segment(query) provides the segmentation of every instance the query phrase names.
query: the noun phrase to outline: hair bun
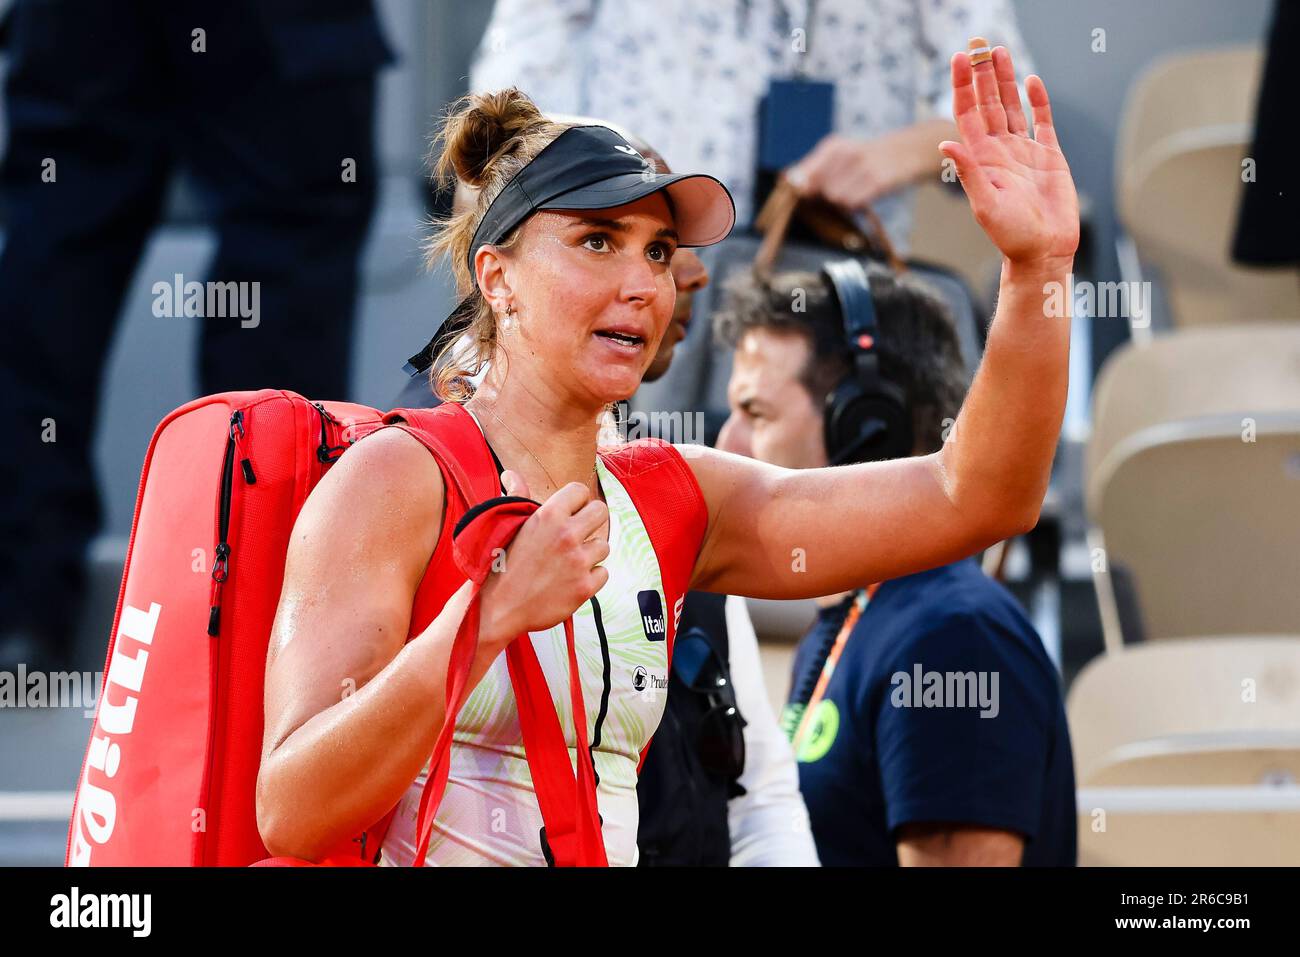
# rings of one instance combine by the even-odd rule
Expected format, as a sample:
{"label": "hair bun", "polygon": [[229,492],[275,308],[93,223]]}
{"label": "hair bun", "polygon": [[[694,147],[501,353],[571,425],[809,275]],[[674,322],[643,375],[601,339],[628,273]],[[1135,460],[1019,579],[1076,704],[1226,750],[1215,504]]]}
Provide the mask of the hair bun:
{"label": "hair bun", "polygon": [[495,92],[467,94],[458,101],[446,122],[442,136],[445,142],[442,168],[449,164],[459,179],[472,187],[481,187],[488,182],[492,164],[515,150],[521,141],[518,135],[546,121],[536,104],[516,86]]}

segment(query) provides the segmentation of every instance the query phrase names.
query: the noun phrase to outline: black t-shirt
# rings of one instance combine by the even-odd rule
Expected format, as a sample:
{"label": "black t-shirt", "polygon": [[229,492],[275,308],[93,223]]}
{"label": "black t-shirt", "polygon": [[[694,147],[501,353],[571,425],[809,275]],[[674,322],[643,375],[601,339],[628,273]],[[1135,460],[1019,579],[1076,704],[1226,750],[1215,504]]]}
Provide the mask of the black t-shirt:
{"label": "black t-shirt", "polygon": [[[1076,814],[1072,754],[1057,673],[1038,636],[1013,596],[970,559],[882,584],[856,623],[799,745],[798,768],[819,856],[824,865],[897,865],[896,830],[906,823],[960,822],[1015,831],[1025,835],[1024,865],[1073,865],[1076,861]],[[796,652],[793,687],[799,687],[819,649],[841,628],[853,598],[822,611]],[[785,721],[795,718],[788,705]]]}

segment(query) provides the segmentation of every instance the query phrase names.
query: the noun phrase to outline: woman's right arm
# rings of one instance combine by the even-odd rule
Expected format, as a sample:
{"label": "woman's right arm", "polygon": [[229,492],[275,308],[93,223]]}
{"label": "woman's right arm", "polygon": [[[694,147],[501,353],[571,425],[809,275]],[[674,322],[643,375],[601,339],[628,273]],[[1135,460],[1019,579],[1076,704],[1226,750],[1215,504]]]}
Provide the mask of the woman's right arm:
{"label": "woman's right arm", "polygon": [[[256,796],[258,829],[270,853],[316,860],[383,816],[401,797],[428,758],[444,719],[446,665],[473,588],[468,581],[421,634],[406,643],[414,597],[438,540],[444,513],[445,485],[435,460],[418,441],[399,429],[383,429],[351,448],[313,489],[297,519],[286,558],[285,578],[268,650],[263,751]],[[583,500],[584,489],[576,484],[551,497],[524,525],[507,551],[504,571],[490,575],[482,590],[479,648],[468,679],[471,690],[515,634],[561,622],[594,592],[603,541],[580,545],[603,521],[603,502]],[[565,560],[541,562],[537,556],[571,544]],[[517,560],[521,567],[542,573],[510,574]]]}
{"label": "woman's right arm", "polygon": [[[441,474],[432,455],[401,429],[384,429],[356,445],[333,466],[309,496],[295,524],[286,559],[284,583],[270,640],[265,689],[266,723],[257,791],[258,829],[271,854],[315,859],[384,815],[419,772],[432,747],[441,723],[447,657],[467,602],[468,587],[458,592],[426,631],[404,647],[414,595],[440,533],[445,496]],[[472,682],[486,670],[494,643],[482,641]]]}

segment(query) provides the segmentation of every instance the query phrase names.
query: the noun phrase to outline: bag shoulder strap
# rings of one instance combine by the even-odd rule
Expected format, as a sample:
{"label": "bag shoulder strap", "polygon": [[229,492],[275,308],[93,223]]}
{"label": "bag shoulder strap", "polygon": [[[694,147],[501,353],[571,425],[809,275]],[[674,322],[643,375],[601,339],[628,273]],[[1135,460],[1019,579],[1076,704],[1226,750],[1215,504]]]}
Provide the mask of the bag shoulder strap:
{"label": "bag shoulder strap", "polygon": [[[538,504],[528,499],[500,495],[498,472],[486,439],[467,411],[456,403],[445,403],[433,409],[395,409],[383,416],[384,424],[402,428],[425,445],[444,468],[465,508],[456,527],[453,555],[457,566],[475,583],[473,595],[455,639],[448,665],[445,718],[430,759],[430,768],[418,813],[415,867],[424,864],[436,814],[449,776],[451,743],[456,720],[468,696],[468,675],[477,647],[481,589],[496,549],[505,547]],[[586,740],[586,721],[571,617],[564,623],[569,654],[570,686],[579,761],[576,778],[551,693],[527,634],[520,634],[508,648],[507,659],[530,771],[545,826],[540,839],[549,861],[561,866],[605,866],[606,859],[596,798],[594,767]]]}
{"label": "bag shoulder strap", "polygon": [[670,666],[673,646],[684,600],[708,523],[707,506],[698,482],[680,450],[672,444],[657,438],[643,438],[601,453],[606,466],[619,480],[627,491],[645,527],[658,560],[668,608],[667,649]]}
{"label": "bag shoulder strap", "polygon": [[[686,595],[708,524],[707,504],[692,470],[677,447],[659,438],[646,437],[601,453],[606,465],[626,489],[644,525],[659,563],[665,593],[667,666],[671,672],[674,644]],[[638,762],[638,775],[652,743],[648,740]]]}
{"label": "bag shoulder strap", "polygon": [[445,467],[462,495],[467,509],[499,495],[498,474],[490,450],[482,433],[468,411],[457,403],[446,402],[434,408],[394,409],[382,416],[382,424],[398,426],[424,444]]}

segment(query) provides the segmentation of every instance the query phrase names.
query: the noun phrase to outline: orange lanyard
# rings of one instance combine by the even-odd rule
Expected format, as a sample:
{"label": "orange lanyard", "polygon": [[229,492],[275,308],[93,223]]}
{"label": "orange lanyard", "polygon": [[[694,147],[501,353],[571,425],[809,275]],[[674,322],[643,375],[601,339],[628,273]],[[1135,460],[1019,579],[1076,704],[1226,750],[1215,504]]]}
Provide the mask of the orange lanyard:
{"label": "orange lanyard", "polygon": [[808,726],[810,717],[821,700],[848,638],[866,606],[879,588],[881,583],[873,583],[864,590],[858,592],[824,664],[813,692],[800,717],[800,721],[792,740],[793,750],[797,755]]}

